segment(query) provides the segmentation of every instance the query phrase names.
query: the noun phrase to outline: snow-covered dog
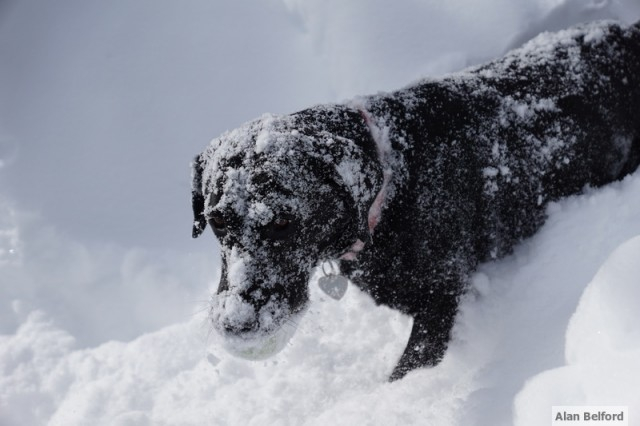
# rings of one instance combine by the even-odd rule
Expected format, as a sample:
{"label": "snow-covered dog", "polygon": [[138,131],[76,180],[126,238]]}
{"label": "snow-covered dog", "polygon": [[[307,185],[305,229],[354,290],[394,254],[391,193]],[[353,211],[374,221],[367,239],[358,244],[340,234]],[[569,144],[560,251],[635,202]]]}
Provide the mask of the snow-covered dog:
{"label": "snow-covered dog", "polygon": [[308,301],[308,285],[311,269],[323,260],[339,260],[342,273],[377,301],[415,317],[410,340],[390,379],[400,378],[411,369],[438,363],[445,351],[459,301],[477,264],[507,255],[518,242],[536,232],[544,222],[546,203],[590,187],[604,185],[634,170],[640,161],[640,24],[630,27],[602,21],[539,37],[501,59],[440,79],[429,79],[396,92],[361,98],[346,104],[318,106],[287,116],[266,115],[216,139],[195,160],[193,179],[194,237],[200,235],[208,222],[221,244],[223,269],[220,284],[211,306],[212,325],[230,342],[230,349],[248,357],[265,357],[281,348],[294,329],[295,316],[303,313]]}

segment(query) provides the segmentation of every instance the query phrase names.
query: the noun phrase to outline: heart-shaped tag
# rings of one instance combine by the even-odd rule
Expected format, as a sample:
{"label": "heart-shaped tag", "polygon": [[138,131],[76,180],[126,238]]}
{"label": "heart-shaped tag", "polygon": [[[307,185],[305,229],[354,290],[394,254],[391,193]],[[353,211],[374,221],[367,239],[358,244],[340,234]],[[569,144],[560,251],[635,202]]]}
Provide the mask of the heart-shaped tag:
{"label": "heart-shaped tag", "polygon": [[318,284],[322,291],[330,297],[336,300],[340,300],[345,294],[347,290],[348,284],[348,279],[341,275],[336,275],[333,274],[329,275],[324,275],[318,279]]}

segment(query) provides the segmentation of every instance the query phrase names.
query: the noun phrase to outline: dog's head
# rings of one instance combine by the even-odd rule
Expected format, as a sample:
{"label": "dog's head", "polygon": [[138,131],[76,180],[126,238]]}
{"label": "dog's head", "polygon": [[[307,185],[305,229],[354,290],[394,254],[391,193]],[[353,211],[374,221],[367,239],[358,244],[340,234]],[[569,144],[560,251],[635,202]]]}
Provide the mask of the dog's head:
{"label": "dog's head", "polygon": [[194,219],[193,236],[198,237],[209,224],[220,243],[222,256],[222,273],[217,292],[213,297],[210,316],[214,327],[225,339],[231,352],[248,357],[259,358],[269,356],[282,348],[295,329],[295,316],[303,313],[308,301],[308,283],[312,269],[319,261],[338,257],[359,239],[365,242],[370,238],[367,220],[368,211],[381,185],[382,175],[375,146],[364,118],[358,111],[345,107],[317,107],[287,116],[265,116],[213,140],[208,148],[196,158],[193,167],[193,200]]}

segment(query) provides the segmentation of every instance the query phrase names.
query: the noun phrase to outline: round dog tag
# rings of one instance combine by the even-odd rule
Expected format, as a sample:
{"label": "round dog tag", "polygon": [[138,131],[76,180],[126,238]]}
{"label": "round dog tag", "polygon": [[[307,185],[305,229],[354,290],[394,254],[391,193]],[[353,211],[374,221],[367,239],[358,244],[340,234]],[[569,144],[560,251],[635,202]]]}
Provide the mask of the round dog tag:
{"label": "round dog tag", "polygon": [[322,291],[330,297],[336,300],[340,300],[343,297],[347,290],[348,284],[348,279],[341,275],[335,275],[324,275],[318,279],[318,283]]}

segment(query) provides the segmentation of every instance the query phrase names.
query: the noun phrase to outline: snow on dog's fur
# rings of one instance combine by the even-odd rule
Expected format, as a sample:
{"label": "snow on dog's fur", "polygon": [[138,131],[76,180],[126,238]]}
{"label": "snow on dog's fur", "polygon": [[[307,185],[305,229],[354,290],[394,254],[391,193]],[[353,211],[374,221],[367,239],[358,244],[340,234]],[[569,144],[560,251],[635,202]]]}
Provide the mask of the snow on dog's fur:
{"label": "snow on dog's fur", "polygon": [[634,170],[640,160],[640,29],[603,21],[541,36],[497,61],[440,79],[426,80],[396,92],[361,98],[343,105],[323,105],[285,116],[266,115],[216,139],[194,162],[193,206],[195,217],[193,235],[198,237],[209,223],[222,246],[223,274],[210,311],[214,328],[226,338],[233,352],[256,359],[279,351],[293,331],[294,316],[302,314],[308,302],[308,284],[311,269],[323,260],[340,260],[341,272],[379,302],[414,316],[413,334],[391,378],[396,380],[415,367],[436,364],[444,354],[460,298],[477,263],[507,255],[518,242],[534,233],[544,223],[546,203],[580,191],[587,185],[598,186],[617,179]]}

